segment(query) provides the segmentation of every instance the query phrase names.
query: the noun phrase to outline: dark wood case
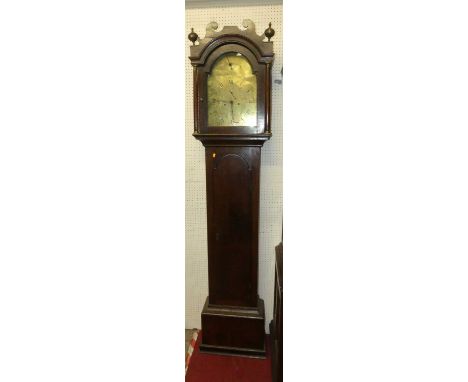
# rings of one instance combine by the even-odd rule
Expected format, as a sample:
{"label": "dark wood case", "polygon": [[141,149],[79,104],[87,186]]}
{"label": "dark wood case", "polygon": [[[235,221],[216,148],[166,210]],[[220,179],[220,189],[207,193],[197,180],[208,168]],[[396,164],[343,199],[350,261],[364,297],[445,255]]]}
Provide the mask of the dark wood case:
{"label": "dark wood case", "polygon": [[272,370],[273,382],[283,382],[283,245],[281,242],[275,249],[275,273],[274,296],[274,306],[273,319],[270,323],[270,334],[272,354]]}
{"label": "dark wood case", "polygon": [[[261,147],[271,136],[270,125],[271,93],[271,65],[273,61],[272,42],[263,41],[264,36],[257,36],[252,21],[243,21],[247,29],[243,31],[236,27],[227,27],[216,33],[217,25],[213,23],[208,24],[206,37],[200,41],[192,31],[188,38],[193,42],[199,41],[199,45],[192,46],[190,59],[194,69],[194,114],[195,120],[194,135],[205,147],[206,182],[207,196],[209,293],[202,312],[202,336],[201,351],[260,357],[265,357],[265,318],[264,301],[258,297],[258,233]],[[243,127],[235,126],[225,127],[208,126],[207,121],[206,83],[212,67],[219,57],[229,52],[240,53],[249,60],[257,79],[257,125],[253,127]]]}

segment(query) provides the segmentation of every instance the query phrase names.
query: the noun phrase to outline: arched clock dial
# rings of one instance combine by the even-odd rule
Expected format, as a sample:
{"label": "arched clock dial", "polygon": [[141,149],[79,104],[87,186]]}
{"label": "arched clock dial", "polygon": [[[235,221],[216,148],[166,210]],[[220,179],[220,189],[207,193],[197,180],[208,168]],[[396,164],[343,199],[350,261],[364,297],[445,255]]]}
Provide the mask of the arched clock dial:
{"label": "arched clock dial", "polygon": [[207,80],[208,90],[208,126],[257,126],[257,79],[248,60],[244,56],[239,53],[227,53],[219,58],[215,64]]}

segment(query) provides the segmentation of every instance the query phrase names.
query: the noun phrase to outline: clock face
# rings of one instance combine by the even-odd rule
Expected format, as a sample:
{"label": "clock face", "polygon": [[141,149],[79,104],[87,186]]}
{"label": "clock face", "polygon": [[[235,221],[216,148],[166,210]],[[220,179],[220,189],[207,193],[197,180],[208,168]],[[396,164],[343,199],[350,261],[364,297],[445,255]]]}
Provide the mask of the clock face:
{"label": "clock face", "polygon": [[219,58],[213,67],[207,81],[208,115],[208,126],[237,126],[252,127],[257,125],[257,80],[250,64],[246,58],[239,53],[227,53]]}

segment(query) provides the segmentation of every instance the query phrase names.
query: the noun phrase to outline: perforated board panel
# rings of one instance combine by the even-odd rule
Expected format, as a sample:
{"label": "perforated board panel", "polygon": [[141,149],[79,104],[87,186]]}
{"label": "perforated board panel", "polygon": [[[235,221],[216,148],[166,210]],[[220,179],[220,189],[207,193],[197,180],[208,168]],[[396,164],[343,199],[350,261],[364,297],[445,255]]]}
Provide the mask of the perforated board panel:
{"label": "perforated board panel", "polygon": [[[210,21],[217,21],[220,30],[226,25],[235,25],[241,28],[243,19],[250,19],[255,23],[258,34],[262,34],[270,21],[276,33],[272,39],[274,43],[275,61],[273,66],[272,119],[272,138],[262,147],[260,201],[259,252],[259,296],[265,300],[266,318],[266,331],[272,318],[273,308],[274,276],[274,247],[281,241],[282,217],[282,85],[274,82],[281,79],[282,57],[282,5],[264,6],[242,6],[198,8],[186,9],[186,36],[192,26],[202,39],[207,25]],[[186,277],[185,296],[186,328],[201,328],[201,313],[208,291],[208,271],[205,167],[204,146],[193,137],[193,85],[192,68],[188,59],[190,42],[187,38],[185,43],[186,61],[185,72],[186,96],[185,141],[186,153],[186,213],[185,224],[186,246],[185,273]]]}

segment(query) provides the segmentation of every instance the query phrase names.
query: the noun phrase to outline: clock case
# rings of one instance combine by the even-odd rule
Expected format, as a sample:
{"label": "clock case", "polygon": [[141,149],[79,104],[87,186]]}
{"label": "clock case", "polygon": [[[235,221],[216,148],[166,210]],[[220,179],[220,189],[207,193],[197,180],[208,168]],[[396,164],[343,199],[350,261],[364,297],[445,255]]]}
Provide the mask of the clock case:
{"label": "clock case", "polygon": [[[202,341],[199,350],[206,352],[257,357],[265,357],[265,313],[264,302],[258,295],[258,233],[261,147],[271,136],[270,120],[271,114],[271,68],[273,61],[273,43],[269,41],[275,32],[269,27],[262,36],[257,35],[252,20],[243,20],[244,31],[234,26],[225,26],[220,32],[216,32],[217,26],[215,22],[208,24],[205,38],[200,40],[194,31],[188,36],[194,45],[190,47],[190,58],[193,69],[194,115],[194,137],[202,142],[205,148],[207,211],[209,293],[202,311]],[[240,53],[249,61],[257,78],[257,127],[226,126],[208,126],[207,82],[211,69],[220,57],[229,52]]]}

